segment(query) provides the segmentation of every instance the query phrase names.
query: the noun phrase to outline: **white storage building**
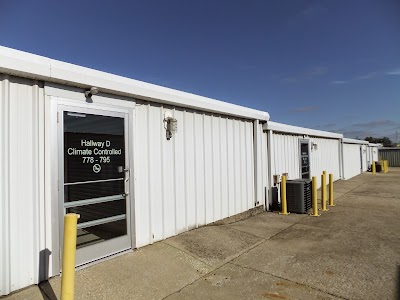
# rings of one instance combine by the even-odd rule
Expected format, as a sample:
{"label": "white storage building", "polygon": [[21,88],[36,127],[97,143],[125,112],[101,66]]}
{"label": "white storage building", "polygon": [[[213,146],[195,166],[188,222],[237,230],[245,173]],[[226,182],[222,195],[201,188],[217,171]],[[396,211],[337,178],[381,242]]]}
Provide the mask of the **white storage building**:
{"label": "white storage building", "polygon": [[343,164],[344,166],[343,179],[349,179],[364,172],[368,169],[367,153],[368,147],[369,142],[355,139],[344,138],[342,142],[343,156]]}
{"label": "white storage building", "polygon": [[7,48],[0,46],[0,235],[0,296],[60,274],[63,231],[63,217],[66,212],[79,213],[77,252],[77,265],[82,265],[114,254],[144,246],[194,228],[254,209],[261,209],[270,202],[268,192],[273,185],[273,175],[288,174],[289,179],[317,177],[319,186],[322,170],[334,174],[334,179],[348,179],[366,169],[370,159],[377,160],[377,148],[365,142],[346,139],[340,134],[292,126],[269,121],[268,113],[114,75]]}
{"label": "white storage building", "polygon": [[378,156],[379,150],[380,147],[381,149],[382,145],[383,144],[369,143],[367,149],[367,160],[368,166],[372,166],[371,165],[373,161],[378,161],[379,159],[379,154]]}
{"label": "white storage building", "polygon": [[264,205],[266,185],[266,140],[263,136],[262,124],[270,118],[267,113],[102,72],[6,48],[0,47],[0,232],[0,295],[4,295],[60,273],[60,259],[63,230],[63,215],[67,212],[79,213],[77,252],[77,264],[81,265],[113,254],[143,246],[200,226]]}
{"label": "white storage building", "polygon": [[275,185],[274,180],[275,175],[281,176],[286,173],[289,180],[296,179],[317,177],[318,187],[321,185],[321,175],[323,171],[334,174],[334,180],[341,179],[341,140],[344,135],[335,133],[294,126],[269,121],[263,125],[263,130],[267,133],[269,146],[268,151],[269,159],[268,163],[269,167],[270,175],[269,189]]}

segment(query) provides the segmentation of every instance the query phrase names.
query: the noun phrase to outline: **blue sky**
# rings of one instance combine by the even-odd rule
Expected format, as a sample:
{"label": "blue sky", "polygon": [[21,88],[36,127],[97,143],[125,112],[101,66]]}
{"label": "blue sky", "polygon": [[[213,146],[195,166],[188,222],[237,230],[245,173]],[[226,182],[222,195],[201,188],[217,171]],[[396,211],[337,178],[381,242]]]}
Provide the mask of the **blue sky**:
{"label": "blue sky", "polygon": [[400,0],[322,1],[283,0],[237,1],[189,1],[185,0],[155,1],[26,1],[0,1],[0,44],[9,47],[125,76],[254,108],[268,111],[273,121],[325,130],[343,132],[347,137],[386,136],[395,139],[396,130],[400,131]]}

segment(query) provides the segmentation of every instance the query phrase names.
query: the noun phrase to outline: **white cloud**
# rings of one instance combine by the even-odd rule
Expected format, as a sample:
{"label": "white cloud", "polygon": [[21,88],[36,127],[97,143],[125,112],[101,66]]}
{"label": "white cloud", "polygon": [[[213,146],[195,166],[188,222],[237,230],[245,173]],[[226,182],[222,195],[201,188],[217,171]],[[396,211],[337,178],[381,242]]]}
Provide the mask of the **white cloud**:
{"label": "white cloud", "polygon": [[338,81],[333,81],[330,83],[335,84],[346,84],[350,82],[348,81],[336,80]]}
{"label": "white cloud", "polygon": [[376,76],[377,74],[377,72],[371,72],[367,73],[367,74],[356,77],[355,80],[364,80],[372,78]]}
{"label": "white cloud", "polygon": [[369,72],[369,73],[362,75],[354,77],[348,80],[338,80],[330,82],[333,84],[345,84],[356,81],[363,80],[367,80],[378,76],[380,74],[377,72]]}
{"label": "white cloud", "polygon": [[384,73],[387,75],[400,75],[400,68],[394,70]]}

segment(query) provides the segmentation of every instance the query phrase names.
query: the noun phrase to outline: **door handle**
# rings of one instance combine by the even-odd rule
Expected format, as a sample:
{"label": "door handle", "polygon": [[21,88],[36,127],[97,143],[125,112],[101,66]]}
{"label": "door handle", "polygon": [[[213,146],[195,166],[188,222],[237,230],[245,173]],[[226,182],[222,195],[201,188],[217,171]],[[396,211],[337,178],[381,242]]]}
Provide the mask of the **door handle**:
{"label": "door handle", "polygon": [[124,195],[127,196],[129,195],[128,186],[128,182],[130,179],[130,170],[132,169],[128,168],[126,169],[124,169],[124,174],[125,172],[124,179]]}

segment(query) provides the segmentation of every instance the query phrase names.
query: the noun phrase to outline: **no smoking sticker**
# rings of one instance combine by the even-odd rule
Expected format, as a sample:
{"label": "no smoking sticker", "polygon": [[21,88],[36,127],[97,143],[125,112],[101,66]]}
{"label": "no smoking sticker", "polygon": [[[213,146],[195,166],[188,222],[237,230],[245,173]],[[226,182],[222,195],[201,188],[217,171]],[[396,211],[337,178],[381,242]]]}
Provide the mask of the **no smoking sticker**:
{"label": "no smoking sticker", "polygon": [[95,164],[94,166],[93,164],[93,172],[98,173],[101,171],[101,166],[99,164]]}

